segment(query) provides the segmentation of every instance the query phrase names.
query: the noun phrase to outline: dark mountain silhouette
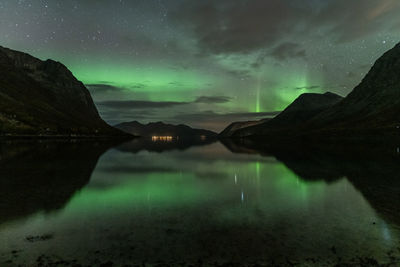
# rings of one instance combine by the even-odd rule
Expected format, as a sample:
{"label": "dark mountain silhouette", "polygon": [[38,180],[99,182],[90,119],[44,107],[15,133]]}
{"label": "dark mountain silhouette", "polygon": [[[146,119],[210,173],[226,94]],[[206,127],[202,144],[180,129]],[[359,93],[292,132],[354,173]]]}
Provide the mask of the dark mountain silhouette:
{"label": "dark mountain silhouette", "polygon": [[43,61],[24,53],[0,47],[0,135],[98,135],[119,135],[123,133],[108,125],[100,118],[89,92],[81,82],[76,79],[73,75],[63,64],[50,60]]}
{"label": "dark mountain silhouette", "polygon": [[0,142],[0,196],[1,200],[0,205],[0,224],[6,221],[20,218],[40,211],[49,212],[62,208],[74,194],[78,190],[84,187],[88,182],[100,156],[110,148],[119,144],[115,142],[83,141],[74,141],[43,141],[39,142],[25,141]]}
{"label": "dark mountain silhouette", "polygon": [[361,145],[353,145],[346,143],[341,144],[339,143],[323,145],[319,144],[291,144],[284,145],[273,142],[269,142],[261,143],[251,139],[225,139],[221,141],[229,150],[235,153],[244,153],[259,154],[265,156],[272,156],[283,163],[297,175],[305,181],[325,181],[329,183],[334,182],[340,179],[348,179],[362,194],[374,209],[384,218],[395,224],[400,225],[400,188],[400,155],[398,152],[398,146],[389,144]]}
{"label": "dark mountain silhouette", "polygon": [[238,130],[252,126],[258,125],[268,121],[271,119],[262,119],[264,120],[252,121],[234,122],[232,123],[219,134],[220,137],[224,138],[228,138],[233,136]]}
{"label": "dark mountain silhouette", "polygon": [[161,122],[142,124],[136,121],[131,122],[127,122],[116,125],[115,124],[115,128],[119,129],[125,132],[133,135],[145,137],[160,136],[169,136],[182,138],[189,139],[198,139],[202,136],[210,137],[214,137],[218,134],[208,130],[198,129],[194,129],[186,125],[176,125],[166,124]]}
{"label": "dark mountain silhouette", "polygon": [[344,97],[328,92],[324,94],[307,93],[300,96],[282,112],[272,119],[263,122],[258,124],[247,127],[243,127],[235,131],[231,136],[238,137],[253,135],[258,135],[266,133],[268,131],[280,131],[294,128],[300,126],[305,122],[311,119],[323,111],[328,109],[342,100]]}
{"label": "dark mountain silhouette", "polygon": [[333,93],[328,92],[323,94],[311,93],[302,94],[291,104],[281,113],[279,114],[267,124],[276,127],[286,127],[289,125],[295,126],[300,125],[305,121],[312,118],[321,112],[331,107],[341,101],[343,97]]}
{"label": "dark mountain silhouette", "polygon": [[234,137],[242,137],[284,139],[304,139],[340,139],[344,140],[367,139],[376,140],[396,138],[400,137],[400,43],[380,57],[363,80],[348,96],[340,101],[339,96],[329,93],[323,95],[311,94],[302,95],[291,104],[286,110],[270,121],[262,124],[241,129],[235,132]]}
{"label": "dark mountain silhouette", "polygon": [[374,129],[391,130],[396,128],[400,122],[400,43],[377,60],[369,72],[359,85],[342,101],[328,110],[322,112],[309,123],[315,127],[322,127],[330,129],[344,128],[367,129]]}

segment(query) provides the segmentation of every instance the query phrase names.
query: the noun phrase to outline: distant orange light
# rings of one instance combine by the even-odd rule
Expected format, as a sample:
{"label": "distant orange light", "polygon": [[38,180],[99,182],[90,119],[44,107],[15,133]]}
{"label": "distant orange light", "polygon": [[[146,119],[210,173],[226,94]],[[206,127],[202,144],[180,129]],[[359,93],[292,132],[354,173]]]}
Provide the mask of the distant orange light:
{"label": "distant orange light", "polygon": [[173,138],[172,136],[152,136],[152,141],[155,142],[159,141],[166,142],[170,142],[174,139]]}

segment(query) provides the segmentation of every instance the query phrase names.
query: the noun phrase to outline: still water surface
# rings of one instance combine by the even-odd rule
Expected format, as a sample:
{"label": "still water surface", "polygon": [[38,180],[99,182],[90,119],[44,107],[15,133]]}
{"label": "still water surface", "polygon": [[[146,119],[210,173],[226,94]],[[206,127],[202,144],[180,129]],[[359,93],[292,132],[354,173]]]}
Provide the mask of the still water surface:
{"label": "still water surface", "polygon": [[73,265],[77,263],[94,266],[104,264],[115,265],[150,263],[219,265],[223,263],[329,265],[341,262],[371,264],[376,262],[400,264],[400,221],[398,212],[400,185],[399,157],[391,154],[387,157],[350,156],[345,159],[334,154],[322,155],[311,152],[299,156],[294,152],[259,153],[253,149],[233,147],[229,149],[219,142],[192,147],[157,144],[136,141],[111,148],[101,143],[10,143],[0,145],[0,198],[0,254],[1,266],[32,265]]}

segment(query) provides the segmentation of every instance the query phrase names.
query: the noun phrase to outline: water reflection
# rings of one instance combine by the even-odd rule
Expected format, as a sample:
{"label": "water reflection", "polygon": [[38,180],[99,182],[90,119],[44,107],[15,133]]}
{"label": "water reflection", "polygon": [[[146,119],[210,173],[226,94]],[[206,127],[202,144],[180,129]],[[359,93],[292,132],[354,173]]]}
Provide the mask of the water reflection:
{"label": "water reflection", "polygon": [[396,146],[392,144],[368,145],[331,144],[325,146],[309,144],[285,146],[263,145],[259,143],[254,143],[248,140],[230,140],[223,143],[230,150],[236,153],[254,153],[264,155],[270,155],[282,162],[291,170],[302,179],[306,181],[316,181],[320,180],[332,183],[344,177],[352,183],[364,196],[376,210],[386,218],[395,223],[400,225],[400,181],[400,158],[397,154]]}
{"label": "water reflection", "polygon": [[173,136],[152,136],[152,141],[155,142],[172,142],[173,140]]}
{"label": "water reflection", "polygon": [[33,142],[13,141],[13,142],[0,142],[0,224],[9,220],[27,216],[38,211],[50,212],[64,207],[64,206],[76,191],[82,188],[89,182],[91,174],[96,165],[99,157],[109,148],[115,145],[115,143],[95,142],[77,142],[71,141],[67,142],[63,141],[56,142],[52,141]]}
{"label": "water reflection", "polygon": [[195,146],[202,146],[214,143],[218,140],[214,137],[210,137],[206,138],[200,137],[191,139],[168,136],[153,136],[150,138],[138,138],[119,146],[119,150],[133,153],[137,153],[144,150],[154,152],[162,152],[174,150],[185,150]]}
{"label": "water reflection", "polygon": [[[385,155],[376,150],[347,151],[335,149],[274,148],[250,143],[230,143],[226,145],[233,153],[219,143],[171,145],[175,142],[158,142],[135,140],[118,146],[102,155],[96,166],[97,159],[105,150],[81,144],[73,149],[68,146],[47,150],[41,147],[16,156],[7,173],[10,181],[17,165],[26,171],[16,171],[16,177],[25,176],[21,183],[28,183],[26,177],[40,170],[43,181],[38,183],[39,192],[46,191],[46,184],[51,185],[52,177],[59,177],[64,183],[59,182],[57,187],[49,187],[53,193],[45,195],[47,199],[60,202],[55,213],[43,213],[43,205],[36,204],[36,208],[7,223],[0,224],[0,260],[9,264],[31,265],[38,262],[49,264],[62,260],[66,264],[102,265],[108,262],[116,265],[149,263],[186,264],[262,263],[282,265],[301,264],[316,265],[342,263],[397,263],[400,239],[398,218],[399,182],[394,179],[400,173],[396,151]],[[70,193],[63,201],[56,201],[59,193],[65,186]],[[10,188],[9,199],[25,189],[5,185]],[[10,200],[2,209],[5,214],[17,204]],[[68,190],[72,178],[81,181],[72,184],[73,190]],[[35,195],[33,203],[41,198],[39,193]],[[28,186],[37,191],[32,181]]]}

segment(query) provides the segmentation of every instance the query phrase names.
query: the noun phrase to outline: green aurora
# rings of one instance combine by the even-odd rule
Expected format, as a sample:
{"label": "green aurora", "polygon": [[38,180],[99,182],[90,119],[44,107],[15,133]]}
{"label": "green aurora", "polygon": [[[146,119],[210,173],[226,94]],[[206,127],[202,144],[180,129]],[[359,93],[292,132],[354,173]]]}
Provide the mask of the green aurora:
{"label": "green aurora", "polygon": [[[134,120],[143,122],[160,121],[188,124],[192,126],[220,131],[232,121],[261,119],[267,117],[269,112],[281,111],[302,93],[317,93],[329,91],[343,95],[348,94],[361,80],[376,59],[400,40],[398,17],[400,4],[393,0],[371,1],[358,0],[349,8],[347,1],[293,1],[280,1],[278,6],[273,1],[245,0],[233,3],[227,0],[217,1],[184,1],[180,0],[158,1],[99,1],[94,8],[92,1],[39,1],[25,0],[0,3],[0,15],[5,23],[0,23],[0,45],[27,52],[42,59],[50,58],[62,62],[88,87],[103,118],[111,124]],[[125,101],[140,101],[149,103],[148,107],[126,106]],[[121,108],[105,106],[105,101],[121,102]],[[170,105],[158,107],[153,102],[174,102]],[[341,26],[340,21],[347,21],[351,17],[353,22]]]}

